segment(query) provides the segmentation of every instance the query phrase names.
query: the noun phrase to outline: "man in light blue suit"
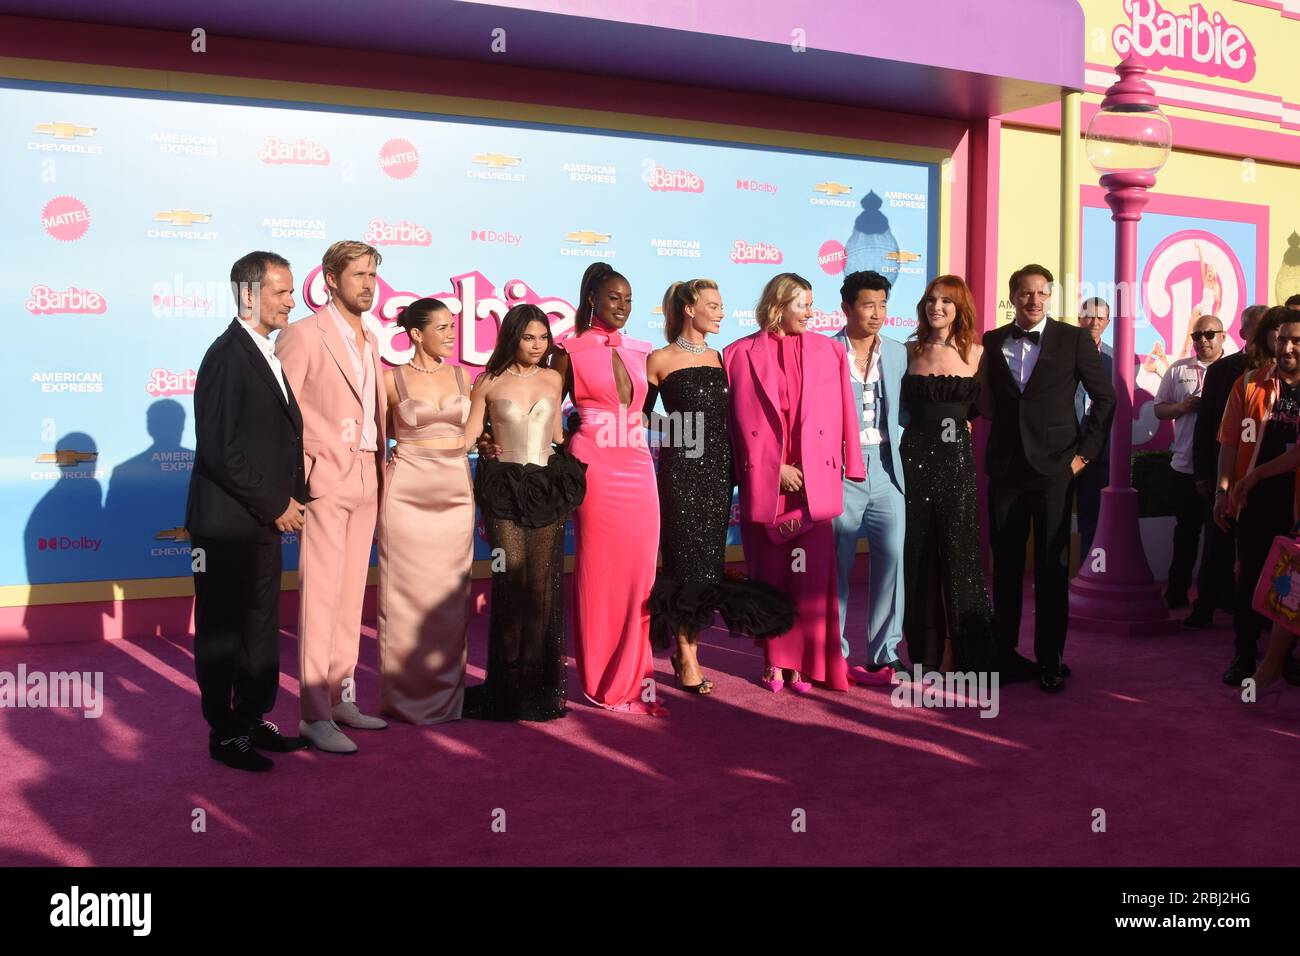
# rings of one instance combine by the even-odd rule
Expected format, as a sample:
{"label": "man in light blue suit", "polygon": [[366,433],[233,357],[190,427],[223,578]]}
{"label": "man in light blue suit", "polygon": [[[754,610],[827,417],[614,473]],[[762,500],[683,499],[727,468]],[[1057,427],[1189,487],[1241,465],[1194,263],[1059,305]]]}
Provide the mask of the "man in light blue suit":
{"label": "man in light blue suit", "polygon": [[865,529],[869,550],[869,604],[866,634],[866,665],[850,666],[849,677],[859,684],[885,684],[908,677],[898,651],[902,635],[904,592],[903,555],[905,532],[904,474],[899,453],[901,430],[899,422],[900,391],[908,360],[905,345],[878,334],[886,318],[890,281],[872,270],[849,273],[841,287],[842,308],[848,323],[835,337],[844,345],[860,421],[859,436],[866,473],[865,482],[844,481],[844,510],[834,521],[838,566],[839,619],[843,655],[850,658],[850,641],[846,627],[850,576],[860,533]]}

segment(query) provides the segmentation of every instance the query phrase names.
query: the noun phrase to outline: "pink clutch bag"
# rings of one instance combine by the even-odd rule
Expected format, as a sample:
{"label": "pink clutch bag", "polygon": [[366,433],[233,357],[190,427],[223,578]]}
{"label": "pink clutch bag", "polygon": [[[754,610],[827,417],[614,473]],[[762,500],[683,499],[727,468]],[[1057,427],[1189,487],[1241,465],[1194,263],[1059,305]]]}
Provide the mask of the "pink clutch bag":
{"label": "pink clutch bag", "polygon": [[1293,632],[1300,632],[1300,542],[1288,536],[1276,536],[1273,543],[1254,593],[1252,605],[1256,611]]}
{"label": "pink clutch bag", "polygon": [[770,541],[777,544],[794,539],[811,529],[813,523],[806,508],[800,508],[785,513],[777,517],[774,523],[765,526]]}

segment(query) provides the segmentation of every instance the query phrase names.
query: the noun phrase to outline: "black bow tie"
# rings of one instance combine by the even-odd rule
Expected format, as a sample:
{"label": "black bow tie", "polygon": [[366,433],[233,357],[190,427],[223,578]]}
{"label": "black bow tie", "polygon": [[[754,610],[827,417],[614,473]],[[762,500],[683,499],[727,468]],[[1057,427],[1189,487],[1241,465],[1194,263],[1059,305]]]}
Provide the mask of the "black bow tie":
{"label": "black bow tie", "polygon": [[1039,344],[1041,335],[1041,331],[1029,331],[1023,330],[1020,326],[1013,324],[1011,335],[1013,339],[1027,338],[1035,345]]}

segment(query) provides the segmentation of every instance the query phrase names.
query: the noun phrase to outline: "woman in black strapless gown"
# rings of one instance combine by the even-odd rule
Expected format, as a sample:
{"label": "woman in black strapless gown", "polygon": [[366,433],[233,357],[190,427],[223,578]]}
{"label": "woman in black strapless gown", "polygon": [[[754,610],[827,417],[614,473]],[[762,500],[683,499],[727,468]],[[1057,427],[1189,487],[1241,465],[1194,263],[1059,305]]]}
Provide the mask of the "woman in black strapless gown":
{"label": "woman in black strapless gown", "polygon": [[996,654],[992,610],[980,555],[980,528],[975,465],[968,422],[976,415],[981,384],[976,373],[981,351],[975,340],[974,301],[961,278],[943,275],[931,282],[918,306],[918,340],[909,347],[909,371],[902,380],[901,408],[905,429],[900,449],[906,480],[905,607],[904,628],[912,661],[928,672],[946,665],[945,641],[951,641],[951,668],[960,671],[983,671],[991,668]]}
{"label": "woman in black strapless gown", "polygon": [[712,692],[712,680],[691,681],[698,669],[695,644],[698,632],[711,626],[718,612],[733,633],[762,638],[785,632],[793,625],[794,607],[786,596],[764,584],[725,573],[726,540],[731,520],[733,481],[732,451],[727,433],[729,383],[718,353],[705,345],[705,336],[719,328],[724,309],[715,283],[701,279],[671,285],[664,299],[665,332],[670,345],[651,354],[647,370],[650,387],[644,410],[654,423],[655,400],[661,398],[668,417],[656,420],[663,443],[658,457],[657,486],[660,504],[660,549],[662,562],[650,600],[652,643],[662,648],[676,644],[672,662],[681,688],[701,695]]}

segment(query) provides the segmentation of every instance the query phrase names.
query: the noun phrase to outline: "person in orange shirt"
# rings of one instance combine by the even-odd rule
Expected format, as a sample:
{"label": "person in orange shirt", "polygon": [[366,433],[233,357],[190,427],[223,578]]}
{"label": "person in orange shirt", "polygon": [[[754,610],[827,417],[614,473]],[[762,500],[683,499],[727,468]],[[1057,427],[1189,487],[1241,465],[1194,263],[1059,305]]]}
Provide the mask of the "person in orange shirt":
{"label": "person in orange shirt", "polygon": [[1274,356],[1274,360],[1244,374],[1234,385],[1220,425],[1219,475],[1213,520],[1225,530],[1234,522],[1239,566],[1234,615],[1235,655],[1223,678],[1224,684],[1237,685],[1255,672],[1258,637],[1270,623],[1252,608],[1253,593],[1275,535],[1287,533],[1296,519],[1297,480],[1294,471],[1266,478],[1250,477],[1251,470],[1281,456],[1295,446],[1300,428],[1300,318],[1283,307],[1274,307],[1261,318],[1252,346]]}

